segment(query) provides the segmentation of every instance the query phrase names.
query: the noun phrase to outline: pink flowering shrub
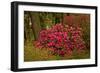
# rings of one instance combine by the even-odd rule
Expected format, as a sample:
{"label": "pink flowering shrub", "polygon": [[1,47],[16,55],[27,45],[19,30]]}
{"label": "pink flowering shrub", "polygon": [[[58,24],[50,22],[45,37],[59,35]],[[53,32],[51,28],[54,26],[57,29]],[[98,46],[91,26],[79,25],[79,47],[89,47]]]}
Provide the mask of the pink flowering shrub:
{"label": "pink flowering shrub", "polygon": [[42,30],[41,31],[39,35],[39,37],[37,41],[36,46],[40,48],[45,48],[49,49],[52,53],[53,54],[61,56],[64,56],[66,54],[67,55],[71,55],[72,54],[74,49],[77,49],[77,51],[80,51],[85,49],[85,43],[82,38],[82,34],[81,29],[80,27],[71,27],[67,26],[65,27],[61,24],[57,24],[53,26],[51,26],[53,27],[48,29]]}

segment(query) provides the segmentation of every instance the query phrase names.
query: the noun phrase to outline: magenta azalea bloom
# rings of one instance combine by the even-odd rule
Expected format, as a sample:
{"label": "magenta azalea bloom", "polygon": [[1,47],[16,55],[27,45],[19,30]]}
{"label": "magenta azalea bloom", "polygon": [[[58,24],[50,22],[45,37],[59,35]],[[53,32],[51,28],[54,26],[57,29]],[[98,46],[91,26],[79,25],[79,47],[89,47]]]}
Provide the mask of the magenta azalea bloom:
{"label": "magenta azalea bloom", "polygon": [[61,24],[57,24],[52,27],[48,29],[44,30],[41,31],[39,35],[39,37],[37,41],[37,45],[39,45],[37,47],[41,46],[39,47],[43,48],[47,48],[51,50],[49,51],[52,51],[52,53],[60,56],[64,56],[65,54],[70,55],[68,54],[72,54],[73,50],[76,49],[82,50],[85,49],[85,43],[82,38],[82,34],[81,29],[80,27],[75,28],[77,27],[68,27],[70,26],[65,27]]}

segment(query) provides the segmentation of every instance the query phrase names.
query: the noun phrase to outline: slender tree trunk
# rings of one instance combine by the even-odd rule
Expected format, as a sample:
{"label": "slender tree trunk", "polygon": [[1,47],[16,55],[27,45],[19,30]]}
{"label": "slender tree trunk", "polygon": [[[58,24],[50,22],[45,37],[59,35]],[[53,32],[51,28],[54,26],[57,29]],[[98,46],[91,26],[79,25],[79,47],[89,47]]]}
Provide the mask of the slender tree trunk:
{"label": "slender tree trunk", "polygon": [[41,29],[40,22],[39,13],[31,12],[30,12],[29,13],[31,20],[32,24],[32,28],[34,35],[34,40],[37,40],[39,35],[39,33]]}

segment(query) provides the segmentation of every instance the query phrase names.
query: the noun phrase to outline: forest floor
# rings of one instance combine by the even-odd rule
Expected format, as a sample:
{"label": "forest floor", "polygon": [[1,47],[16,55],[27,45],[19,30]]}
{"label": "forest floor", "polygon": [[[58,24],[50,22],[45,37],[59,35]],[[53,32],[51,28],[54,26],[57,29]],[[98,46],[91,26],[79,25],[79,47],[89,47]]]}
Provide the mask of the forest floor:
{"label": "forest floor", "polygon": [[79,59],[86,59],[90,58],[90,54],[89,50],[85,50],[85,52],[80,54],[78,54],[74,52],[73,55],[69,56],[70,55],[64,55],[66,56],[62,57],[55,55],[50,54],[50,51],[48,49],[42,48],[44,49],[35,48],[33,44],[32,45],[33,41],[27,41],[26,43],[25,41],[24,48],[24,60],[25,62],[38,61],[43,61],[56,60],[66,60]]}

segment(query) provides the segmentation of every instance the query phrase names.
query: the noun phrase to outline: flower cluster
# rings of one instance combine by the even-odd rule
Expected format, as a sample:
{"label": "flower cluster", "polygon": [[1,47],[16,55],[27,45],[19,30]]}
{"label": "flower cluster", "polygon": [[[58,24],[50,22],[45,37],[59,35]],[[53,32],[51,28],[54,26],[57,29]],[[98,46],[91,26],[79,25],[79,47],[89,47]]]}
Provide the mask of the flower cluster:
{"label": "flower cluster", "polygon": [[61,56],[62,56],[66,55],[64,54],[71,55],[74,49],[81,50],[85,48],[85,43],[82,39],[81,36],[82,38],[81,28],[79,27],[75,28],[77,27],[73,28],[75,27],[70,27],[68,26],[66,27],[61,24],[57,24],[53,26],[51,27],[53,28],[46,29],[41,31],[39,35],[39,37],[37,41],[37,47],[44,48],[48,48],[53,54]]}

